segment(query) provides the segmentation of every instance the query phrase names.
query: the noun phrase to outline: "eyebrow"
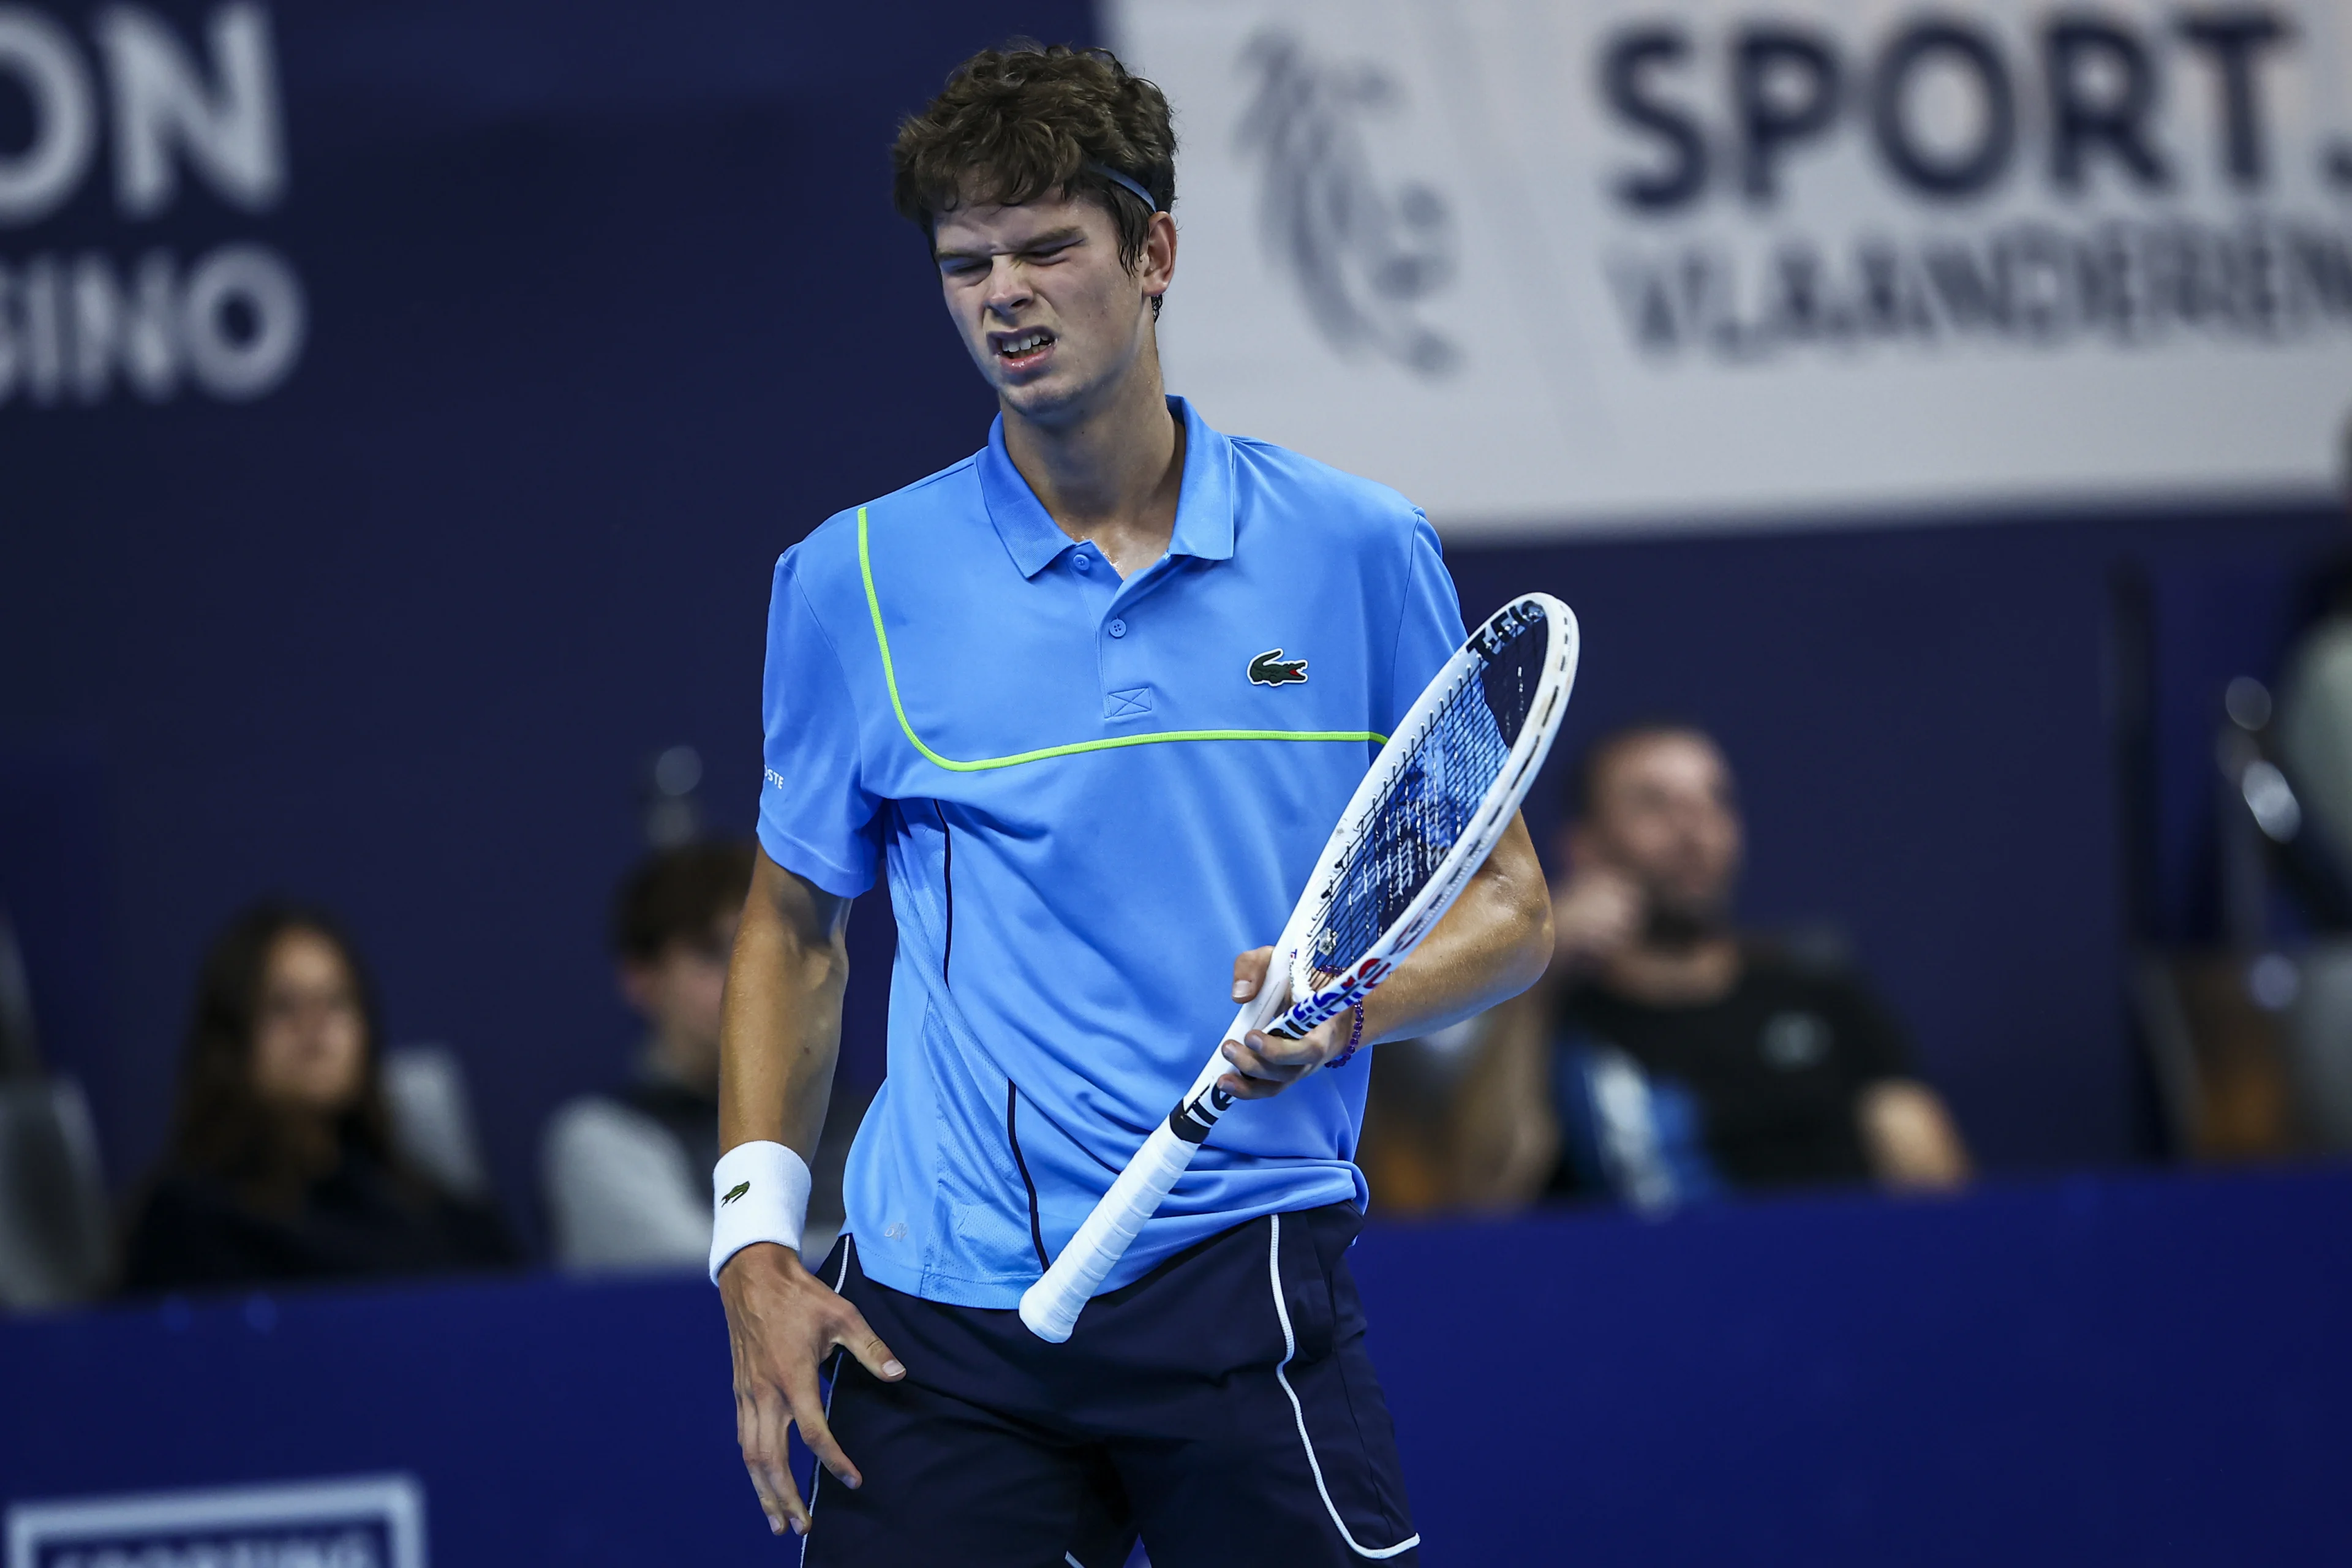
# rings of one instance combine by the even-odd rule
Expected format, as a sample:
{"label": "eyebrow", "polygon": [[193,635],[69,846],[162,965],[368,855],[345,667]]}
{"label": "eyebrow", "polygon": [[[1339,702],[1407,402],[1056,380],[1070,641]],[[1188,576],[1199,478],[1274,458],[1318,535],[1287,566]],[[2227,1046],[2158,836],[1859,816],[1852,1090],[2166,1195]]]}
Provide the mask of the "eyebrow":
{"label": "eyebrow", "polygon": [[[1032,237],[1024,242],[1009,247],[1009,253],[1018,253],[1080,241],[1086,237],[1082,226],[1072,225]],[[980,259],[997,253],[993,251],[940,248],[935,246],[934,254],[935,261],[956,259]]]}

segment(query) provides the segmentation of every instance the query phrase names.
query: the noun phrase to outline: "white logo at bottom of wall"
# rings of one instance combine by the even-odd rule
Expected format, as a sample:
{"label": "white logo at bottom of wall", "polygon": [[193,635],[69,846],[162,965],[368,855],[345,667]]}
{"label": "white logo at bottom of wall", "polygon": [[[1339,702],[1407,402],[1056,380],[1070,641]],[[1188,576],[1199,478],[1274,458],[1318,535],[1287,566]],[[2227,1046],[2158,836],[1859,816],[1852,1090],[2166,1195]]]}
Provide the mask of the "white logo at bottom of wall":
{"label": "white logo at bottom of wall", "polygon": [[378,1475],[219,1488],[12,1503],[6,1515],[7,1568],[195,1568],[227,1563],[265,1568],[426,1568],[424,1488],[410,1475]]}

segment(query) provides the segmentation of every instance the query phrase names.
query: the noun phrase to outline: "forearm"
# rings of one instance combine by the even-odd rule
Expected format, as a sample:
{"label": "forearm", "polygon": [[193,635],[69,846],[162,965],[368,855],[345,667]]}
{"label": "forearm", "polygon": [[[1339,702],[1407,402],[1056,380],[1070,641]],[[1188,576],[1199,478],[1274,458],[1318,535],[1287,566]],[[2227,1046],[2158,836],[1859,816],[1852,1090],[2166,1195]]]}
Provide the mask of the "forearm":
{"label": "forearm", "polygon": [[1523,992],[1541,976],[1552,948],[1550,902],[1542,870],[1522,821],[1516,819],[1454,905],[1419,948],[1365,1002],[1365,1042],[1423,1036],[1475,1015]]}
{"label": "forearm", "polygon": [[827,896],[763,856],[760,857],[730,964],[721,1035],[720,1143],[722,1151],[750,1141],[780,1142],[813,1163],[825,1118],[840,1041],[842,1002],[847,976],[845,926],[849,900]]}

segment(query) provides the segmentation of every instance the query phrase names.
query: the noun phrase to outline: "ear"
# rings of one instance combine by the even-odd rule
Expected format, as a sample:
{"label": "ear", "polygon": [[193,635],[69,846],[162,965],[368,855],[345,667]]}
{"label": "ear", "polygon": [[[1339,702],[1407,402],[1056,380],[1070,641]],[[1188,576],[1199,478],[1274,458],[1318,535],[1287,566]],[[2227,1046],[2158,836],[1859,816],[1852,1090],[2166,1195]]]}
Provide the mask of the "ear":
{"label": "ear", "polygon": [[1164,295],[1171,285],[1175,268],[1178,237],[1175,223],[1171,215],[1163,211],[1153,215],[1150,222],[1139,263],[1139,279],[1143,294],[1148,298]]}

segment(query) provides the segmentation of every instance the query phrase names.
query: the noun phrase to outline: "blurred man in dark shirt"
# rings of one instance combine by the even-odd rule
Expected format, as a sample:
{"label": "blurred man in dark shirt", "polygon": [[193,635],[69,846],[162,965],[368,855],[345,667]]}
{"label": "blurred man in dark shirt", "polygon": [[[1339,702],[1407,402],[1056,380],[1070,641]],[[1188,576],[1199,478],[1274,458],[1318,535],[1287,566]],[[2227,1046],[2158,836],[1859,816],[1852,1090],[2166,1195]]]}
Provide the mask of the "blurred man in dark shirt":
{"label": "blurred man in dark shirt", "polygon": [[1496,1018],[1489,1047],[1464,1097],[1459,1122],[1467,1195],[1495,1203],[1540,1194],[1601,1194],[1651,1210],[1736,1190],[1874,1180],[1892,1187],[1953,1187],[1968,1178],[1968,1154],[1937,1094],[1913,1075],[1902,1029],[1851,973],[1740,937],[1729,921],[1744,835],[1729,769],[1712,739],[1693,728],[1654,723],[1612,732],[1587,752],[1561,844],[1570,874],[1553,891],[1557,956],[1545,982]]}

